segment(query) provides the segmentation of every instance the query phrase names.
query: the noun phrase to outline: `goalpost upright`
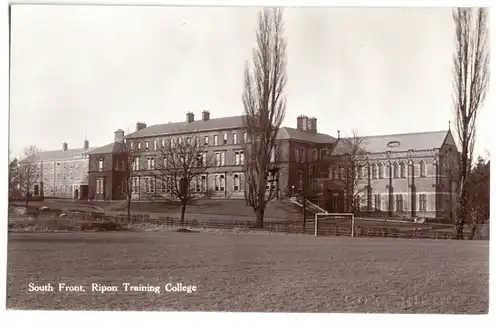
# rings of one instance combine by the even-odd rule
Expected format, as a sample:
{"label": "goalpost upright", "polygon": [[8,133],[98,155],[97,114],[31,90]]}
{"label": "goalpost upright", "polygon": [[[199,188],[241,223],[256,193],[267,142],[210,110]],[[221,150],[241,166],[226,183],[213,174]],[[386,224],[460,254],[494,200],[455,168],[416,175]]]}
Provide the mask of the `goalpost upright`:
{"label": "goalpost upright", "polygon": [[343,218],[350,217],[351,237],[352,239],[354,236],[354,223],[355,217],[353,213],[316,213],[315,216],[315,236],[318,236],[318,217],[334,217]]}

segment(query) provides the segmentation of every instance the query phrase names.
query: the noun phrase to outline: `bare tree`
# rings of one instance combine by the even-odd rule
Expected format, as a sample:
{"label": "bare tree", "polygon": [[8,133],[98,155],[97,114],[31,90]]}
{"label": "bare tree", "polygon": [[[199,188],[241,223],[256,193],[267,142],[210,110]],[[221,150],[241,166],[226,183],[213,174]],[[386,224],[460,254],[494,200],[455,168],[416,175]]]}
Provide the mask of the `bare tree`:
{"label": "bare tree", "polygon": [[152,175],[147,178],[145,182],[146,190],[150,197],[163,199],[165,201],[170,201],[174,200],[178,201],[181,207],[181,225],[184,224],[185,216],[187,205],[206,194],[209,193],[208,187],[207,170],[217,164],[221,166],[224,159],[219,156],[215,159],[208,151],[198,135],[192,134],[177,137],[173,137],[167,142],[163,148],[159,149],[159,154],[153,158],[148,158],[148,169],[152,170]]}
{"label": "bare tree", "polygon": [[38,150],[36,146],[32,145],[24,149],[24,158],[20,161],[19,172],[19,183],[21,191],[24,195],[26,208],[28,207],[31,190],[36,179],[37,171],[38,158],[37,156]]}
{"label": "bare tree", "polygon": [[20,179],[19,178],[19,163],[17,159],[18,158],[11,158],[11,153],[9,149],[9,199],[17,199],[19,196]]}
{"label": "bare tree", "polygon": [[138,177],[137,172],[139,161],[137,154],[137,150],[131,147],[131,143],[127,143],[124,148],[125,148],[126,152],[123,157],[121,164],[122,184],[122,190],[126,198],[127,206],[127,220],[130,220],[131,214],[131,206],[133,198],[134,192],[137,192],[136,188],[138,188],[137,184],[134,184],[134,178]]}
{"label": "bare tree", "polygon": [[457,177],[458,187],[458,194],[455,229],[455,239],[463,239],[463,230],[465,219],[467,215],[467,196],[466,187],[471,169],[471,160],[473,155],[476,132],[476,118],[484,102],[489,83],[489,47],[488,24],[488,8],[457,8],[452,11],[455,24],[456,46],[454,57],[454,104],[456,127],[459,140],[459,172]]}
{"label": "bare tree", "polygon": [[244,89],[242,100],[245,112],[245,121],[247,129],[248,142],[245,148],[245,173],[247,188],[246,194],[248,203],[252,206],[256,215],[256,227],[263,227],[265,209],[268,202],[275,196],[275,192],[266,190],[272,154],[275,148],[277,134],[284,118],[286,106],[286,98],[283,93],[286,83],[286,42],[284,36],[284,23],[282,10],[274,8],[265,8],[259,14],[256,35],[257,45],[253,52],[253,68],[246,64],[244,76]]}
{"label": "bare tree", "polygon": [[368,192],[368,186],[361,186],[361,181],[366,173],[368,174],[369,170],[367,158],[367,152],[364,138],[358,135],[357,131],[352,131],[351,135],[338,141],[336,148],[336,153],[340,155],[337,157],[336,170],[334,173],[337,181],[341,183],[345,193],[345,202],[348,207],[344,210],[350,212],[359,212],[360,199],[362,194]]}

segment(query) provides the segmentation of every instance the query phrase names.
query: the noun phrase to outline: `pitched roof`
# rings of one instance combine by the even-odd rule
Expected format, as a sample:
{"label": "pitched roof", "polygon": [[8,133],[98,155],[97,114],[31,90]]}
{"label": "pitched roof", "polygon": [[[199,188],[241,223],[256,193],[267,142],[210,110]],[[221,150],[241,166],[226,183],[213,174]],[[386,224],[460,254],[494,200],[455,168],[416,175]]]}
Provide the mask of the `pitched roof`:
{"label": "pitched roof", "polygon": [[174,122],[170,123],[153,125],[132,133],[125,136],[125,138],[137,138],[163,135],[176,134],[200,131],[205,131],[229,128],[241,128],[245,126],[244,115],[235,116],[216,118],[211,118],[205,121],[201,120],[190,122]]}
{"label": "pitched roof", "polygon": [[[35,154],[36,161],[61,161],[81,158],[84,153],[92,151],[96,147],[92,147],[85,150],[84,148],[70,149],[65,150],[67,151],[62,150],[40,151]],[[24,159],[20,162],[26,161],[28,159]]]}
{"label": "pitched roof", "polygon": [[[424,132],[412,133],[396,134],[372,136],[359,136],[361,145],[365,151],[372,153],[380,153],[389,151],[393,152],[406,151],[410,149],[417,150],[423,150],[441,148],[449,132],[450,131],[434,131],[430,132]],[[332,155],[340,155],[346,153],[349,143],[346,141],[350,138],[341,138]]]}
{"label": "pitched roof", "polygon": [[91,154],[98,154],[117,153],[123,152],[127,149],[125,149],[125,144],[121,142],[113,142],[107,145],[97,148],[88,153]]}
{"label": "pitched roof", "polygon": [[282,140],[290,139],[297,140],[314,143],[335,143],[337,139],[327,134],[319,133],[315,133],[307,132],[293,128],[289,127],[281,127],[278,132],[277,139]]}

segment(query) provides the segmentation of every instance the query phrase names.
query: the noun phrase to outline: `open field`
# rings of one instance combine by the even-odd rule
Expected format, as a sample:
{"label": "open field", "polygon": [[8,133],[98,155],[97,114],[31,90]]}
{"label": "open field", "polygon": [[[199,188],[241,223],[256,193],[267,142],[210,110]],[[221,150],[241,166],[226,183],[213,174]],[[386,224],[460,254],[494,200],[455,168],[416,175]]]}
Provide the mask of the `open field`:
{"label": "open field", "polygon": [[[349,312],[450,313],[486,313],[488,309],[488,243],[480,241],[407,240],[401,239],[335,238],[287,235],[261,234],[156,232],[151,233],[10,233],[8,239],[8,272],[7,307],[21,309],[57,309],[235,311]],[[169,292],[123,292],[121,283],[164,285],[169,282],[197,286],[197,291],[189,294]],[[51,283],[56,289],[59,282],[84,286],[86,292],[28,292],[29,282],[39,284]],[[119,286],[119,291],[106,293],[91,292],[91,283]]]}

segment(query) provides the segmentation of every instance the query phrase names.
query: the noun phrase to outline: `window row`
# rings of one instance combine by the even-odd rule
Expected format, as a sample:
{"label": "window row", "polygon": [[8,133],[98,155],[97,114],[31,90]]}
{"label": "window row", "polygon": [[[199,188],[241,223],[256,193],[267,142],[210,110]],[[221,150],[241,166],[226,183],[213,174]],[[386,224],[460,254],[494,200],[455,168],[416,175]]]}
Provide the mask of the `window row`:
{"label": "window row", "polygon": [[[307,156],[309,160],[316,161],[321,160],[326,157],[328,156],[328,149],[319,149],[321,150],[315,149],[309,149],[309,156]],[[296,155],[295,153],[296,161],[299,162],[303,162],[307,161],[306,154],[306,152],[305,148],[298,148],[300,149],[296,149]]]}
{"label": "window row", "polygon": [[[223,174],[201,175],[192,180],[190,190],[192,192],[206,192],[210,190],[217,192],[233,191],[236,192],[243,191],[242,187],[244,186],[244,174],[239,173],[229,175]],[[132,193],[146,192],[147,193],[172,193],[170,192],[178,193],[180,186],[178,181],[174,186],[174,179],[170,177],[165,177],[161,178],[155,177],[132,177],[131,189]],[[122,186],[124,193],[126,190],[126,183]]]}
{"label": "window row", "polygon": [[[246,143],[248,140],[246,131],[242,135],[242,139],[240,133],[234,132],[231,135],[226,132],[221,135],[217,134],[209,136],[195,136],[194,140],[191,140],[191,137],[171,137],[166,139],[144,140],[129,141],[129,149],[134,150],[155,150],[168,147],[173,148],[177,147],[180,144],[194,142],[194,146],[206,146],[210,145],[214,146],[232,144],[237,144]],[[231,143],[229,143],[229,137],[231,137]]]}
{"label": "window row", "polygon": [[372,179],[397,178],[405,178],[414,176],[417,177],[427,177],[427,165],[423,160],[417,165],[412,166],[402,163],[395,162],[390,165],[379,163],[374,163],[365,166],[357,165],[353,167],[341,166],[337,166],[334,170],[334,179],[348,179],[352,177],[356,179],[365,179],[369,177]]}
{"label": "window row", "polygon": [[[390,199],[389,195],[374,194],[370,202],[365,198],[365,204],[369,210],[382,211],[388,211],[390,210],[398,212],[409,211],[411,210],[411,195],[397,194],[393,194],[392,200],[392,204],[390,203]],[[418,194],[417,204],[415,204],[418,211],[423,212],[427,212],[427,194],[423,193]],[[363,196],[357,195],[354,200],[356,212],[361,210],[361,204],[363,200]]]}

